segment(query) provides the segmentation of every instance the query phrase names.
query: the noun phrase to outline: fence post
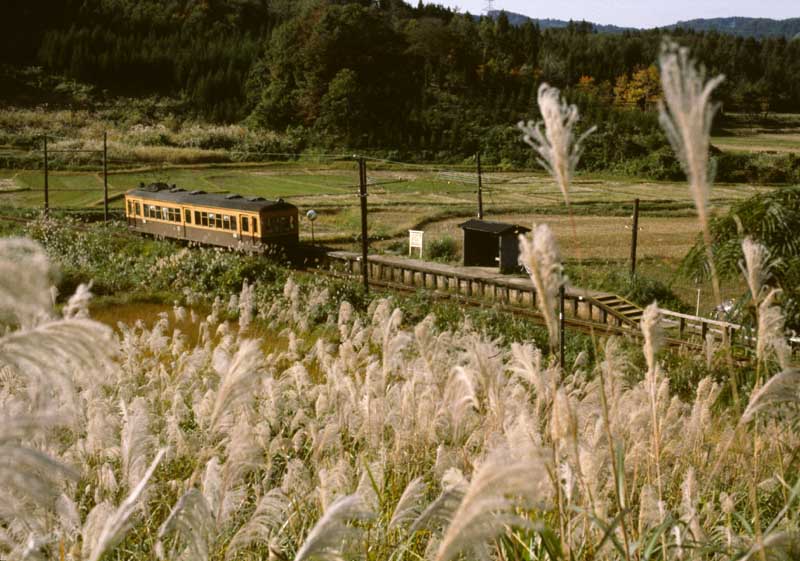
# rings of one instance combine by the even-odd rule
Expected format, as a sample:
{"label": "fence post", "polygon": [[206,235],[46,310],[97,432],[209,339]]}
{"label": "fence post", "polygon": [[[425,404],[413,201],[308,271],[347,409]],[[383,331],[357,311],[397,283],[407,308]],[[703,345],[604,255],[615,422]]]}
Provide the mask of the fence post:
{"label": "fence post", "polygon": [[482,189],[482,172],[481,165],[480,152],[477,152],[476,155],[477,168],[478,190],[478,219],[482,220],[484,215],[483,212]]}
{"label": "fence post", "polygon": [[559,289],[559,299],[560,303],[559,308],[559,331],[560,329],[559,338],[560,352],[559,359],[562,370],[565,370],[565,288],[562,283]]}
{"label": "fence post", "polygon": [[638,236],[638,229],[639,207],[640,200],[637,197],[634,202],[633,222],[632,229],[631,255],[630,259],[631,263],[631,280],[636,276],[636,260]]}
{"label": "fence post", "polygon": [[361,269],[363,282],[365,293],[369,292],[368,252],[368,236],[367,213],[367,179],[366,162],[364,158],[360,156],[359,161],[359,182],[361,210],[361,226],[362,248],[362,264]]}
{"label": "fence post", "polygon": [[44,211],[45,215],[49,214],[49,179],[48,158],[47,141],[47,137],[45,134],[44,139],[43,149],[44,167]]}
{"label": "fence post", "polygon": [[104,131],[103,142],[103,172],[104,194],[104,222],[108,222],[109,217],[108,206],[108,192],[107,169],[107,133],[108,132]]}

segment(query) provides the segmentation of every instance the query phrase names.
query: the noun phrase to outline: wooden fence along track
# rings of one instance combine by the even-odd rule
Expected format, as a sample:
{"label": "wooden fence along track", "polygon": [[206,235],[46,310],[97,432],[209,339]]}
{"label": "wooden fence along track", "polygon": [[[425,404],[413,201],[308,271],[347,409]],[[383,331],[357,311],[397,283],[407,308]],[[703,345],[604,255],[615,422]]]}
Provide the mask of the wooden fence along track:
{"label": "wooden fence along track", "polygon": [[[531,279],[504,275],[482,268],[453,266],[400,257],[369,256],[369,280],[417,288],[425,288],[507,306],[537,310],[537,295]],[[565,294],[567,317],[595,323],[601,326],[620,328],[637,329],[642,310],[633,304],[619,297],[596,291],[567,287]],[[333,265],[339,262],[347,273],[354,275],[361,273],[361,257],[357,253],[336,251],[326,254]]]}
{"label": "wooden fence along track", "polygon": [[[397,290],[409,290],[428,289],[442,297],[456,298],[468,305],[484,305],[491,303],[511,312],[541,319],[536,303],[536,291],[529,278],[511,277],[483,268],[453,266],[402,257],[369,256],[368,261],[370,284]],[[565,289],[565,322],[568,327],[598,334],[622,334],[637,337],[641,336],[640,323],[643,311],[640,307],[617,295],[572,287]],[[752,333],[743,326],[727,322],[662,310],[663,325],[667,344],[701,348],[708,337],[716,343],[728,343],[743,348],[753,348],[755,340]],[[347,276],[361,276],[361,255],[351,252],[336,251],[327,253],[329,265]],[[794,349],[800,347],[800,339],[794,338],[790,340]]]}

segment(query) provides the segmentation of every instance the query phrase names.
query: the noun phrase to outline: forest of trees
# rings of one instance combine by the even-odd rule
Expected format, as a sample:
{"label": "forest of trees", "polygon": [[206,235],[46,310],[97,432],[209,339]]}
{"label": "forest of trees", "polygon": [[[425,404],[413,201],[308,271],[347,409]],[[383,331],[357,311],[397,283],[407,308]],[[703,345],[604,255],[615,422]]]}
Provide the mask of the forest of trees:
{"label": "forest of trees", "polygon": [[[11,0],[0,35],[0,61],[13,66],[37,65],[119,95],[168,95],[183,99],[189,112],[216,122],[248,120],[252,125],[299,135],[311,144],[421,151],[465,155],[485,146],[494,147],[496,159],[518,159],[524,151],[511,124],[534,115],[536,89],[543,80],[562,88],[581,108],[586,122],[605,123],[588,147],[588,162],[614,160],[630,155],[657,154],[666,144],[658,129],[654,110],[660,92],[656,62],[663,35],[659,30],[596,34],[588,23],[574,23],[563,29],[540,29],[531,22],[513,27],[506,16],[479,18],[431,5],[411,5],[398,0],[63,0]],[[743,38],[719,33],[673,30],[669,34],[699,57],[710,73],[723,73],[728,77],[717,93],[725,112],[800,112],[800,40]],[[624,139],[614,143],[603,143],[604,138]]]}

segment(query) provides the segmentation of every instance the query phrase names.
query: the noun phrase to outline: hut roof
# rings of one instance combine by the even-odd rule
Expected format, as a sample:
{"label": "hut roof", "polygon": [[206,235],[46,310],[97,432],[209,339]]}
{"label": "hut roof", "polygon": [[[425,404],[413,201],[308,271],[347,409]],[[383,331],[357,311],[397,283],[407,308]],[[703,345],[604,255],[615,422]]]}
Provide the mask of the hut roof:
{"label": "hut roof", "polygon": [[461,229],[488,233],[500,236],[510,233],[519,234],[530,232],[532,229],[519,225],[501,222],[472,219],[458,225]]}

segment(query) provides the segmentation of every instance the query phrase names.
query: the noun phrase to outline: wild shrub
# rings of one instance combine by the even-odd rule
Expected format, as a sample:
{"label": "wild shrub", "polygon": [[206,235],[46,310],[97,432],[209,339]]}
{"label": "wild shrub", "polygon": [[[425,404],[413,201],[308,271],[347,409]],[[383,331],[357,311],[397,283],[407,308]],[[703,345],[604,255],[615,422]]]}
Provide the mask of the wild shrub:
{"label": "wild shrub", "polygon": [[[728,213],[713,220],[711,226],[716,266],[722,275],[729,278],[740,274],[740,264],[744,263],[745,256],[742,247],[742,242],[747,236],[767,248],[772,264],[768,277],[768,283],[784,290],[781,296],[789,327],[800,331],[800,295],[797,290],[800,285],[800,240],[796,234],[800,229],[800,187],[787,187],[754,196],[732,205]],[[708,270],[699,241],[687,254],[682,263],[684,273],[700,279],[708,276]],[[744,311],[753,310],[746,304],[752,299],[747,294],[741,298],[745,302]]]}
{"label": "wild shrub", "polygon": [[444,236],[433,240],[426,245],[426,257],[434,261],[449,262],[457,261],[460,257],[457,242],[450,236]]}

